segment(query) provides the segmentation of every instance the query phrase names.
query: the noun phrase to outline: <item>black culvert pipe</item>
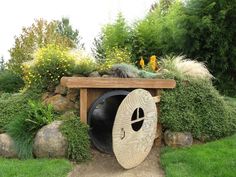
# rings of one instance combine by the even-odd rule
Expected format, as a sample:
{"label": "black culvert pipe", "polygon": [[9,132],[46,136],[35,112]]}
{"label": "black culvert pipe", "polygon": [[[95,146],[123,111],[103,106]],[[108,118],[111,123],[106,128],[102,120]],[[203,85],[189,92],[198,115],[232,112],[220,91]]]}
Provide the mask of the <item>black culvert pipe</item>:
{"label": "black culvert pipe", "polygon": [[88,123],[90,128],[89,129],[89,134],[92,142],[97,149],[103,152],[112,154],[113,153],[112,144],[112,131],[113,125],[118,108],[123,100],[129,93],[128,91],[124,90],[115,90],[106,93],[97,99],[91,106],[88,113]]}

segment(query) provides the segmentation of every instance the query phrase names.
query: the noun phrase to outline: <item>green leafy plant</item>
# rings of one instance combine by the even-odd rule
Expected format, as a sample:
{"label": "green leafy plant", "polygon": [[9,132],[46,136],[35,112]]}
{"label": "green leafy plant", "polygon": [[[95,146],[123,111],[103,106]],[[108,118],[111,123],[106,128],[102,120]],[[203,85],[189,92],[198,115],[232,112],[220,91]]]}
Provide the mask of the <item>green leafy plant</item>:
{"label": "green leafy plant", "polygon": [[24,86],[24,82],[21,77],[16,74],[14,74],[14,73],[7,70],[2,70],[4,71],[0,71],[0,92],[2,92],[13,93],[18,91]]}
{"label": "green leafy plant", "polygon": [[6,127],[7,132],[13,139],[14,140],[19,158],[23,159],[32,158],[33,156],[32,152],[33,146],[33,141],[36,134],[39,129],[43,126],[48,124],[52,122],[54,118],[54,115],[52,106],[46,106],[41,104],[43,103],[33,101],[29,101],[28,104],[28,109],[16,115],[15,119],[10,122]]}
{"label": "green leafy plant", "polygon": [[74,161],[79,162],[83,162],[88,160],[91,159],[90,144],[90,142],[88,132],[88,126],[80,122],[79,118],[75,116],[69,120],[63,121],[65,122],[61,125],[60,129],[68,141],[68,150],[67,154],[68,158]]}
{"label": "green leafy plant", "polygon": [[24,79],[27,87],[36,87],[44,89],[48,89],[53,88],[59,83],[61,77],[63,76],[72,74],[73,68],[75,64],[75,60],[73,56],[69,54],[67,50],[64,49],[59,46],[53,45],[48,45],[48,46],[40,49],[36,52],[34,60],[23,65],[24,71]]}

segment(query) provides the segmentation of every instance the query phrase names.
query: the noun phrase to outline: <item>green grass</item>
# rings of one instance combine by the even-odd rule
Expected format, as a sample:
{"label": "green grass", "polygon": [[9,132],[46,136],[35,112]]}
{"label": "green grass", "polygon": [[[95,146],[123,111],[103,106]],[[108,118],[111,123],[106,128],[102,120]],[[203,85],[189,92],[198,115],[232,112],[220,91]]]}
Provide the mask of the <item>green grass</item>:
{"label": "green grass", "polygon": [[0,177],[66,177],[68,173],[72,170],[72,165],[69,161],[61,159],[55,159],[51,160],[47,159],[22,160],[10,159],[0,158]]}
{"label": "green grass", "polygon": [[236,171],[236,133],[235,135],[219,140],[205,144],[201,145],[195,145],[190,148],[175,149],[171,148],[166,148],[162,149],[161,156],[161,164],[165,171],[166,177],[235,177]]}

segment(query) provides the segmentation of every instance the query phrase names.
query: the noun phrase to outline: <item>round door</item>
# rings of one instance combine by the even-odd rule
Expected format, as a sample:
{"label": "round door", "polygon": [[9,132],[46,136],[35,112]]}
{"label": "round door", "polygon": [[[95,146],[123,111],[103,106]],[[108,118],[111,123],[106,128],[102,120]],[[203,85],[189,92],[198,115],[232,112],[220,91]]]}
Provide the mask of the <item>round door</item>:
{"label": "round door", "polygon": [[121,166],[127,169],[133,168],[138,165],[146,158],[150,151],[152,147],[155,137],[156,133],[157,121],[157,112],[156,105],[151,94],[147,91],[142,89],[136,89],[127,95],[120,105],[117,112],[114,123],[112,132],[113,150],[116,157]]}

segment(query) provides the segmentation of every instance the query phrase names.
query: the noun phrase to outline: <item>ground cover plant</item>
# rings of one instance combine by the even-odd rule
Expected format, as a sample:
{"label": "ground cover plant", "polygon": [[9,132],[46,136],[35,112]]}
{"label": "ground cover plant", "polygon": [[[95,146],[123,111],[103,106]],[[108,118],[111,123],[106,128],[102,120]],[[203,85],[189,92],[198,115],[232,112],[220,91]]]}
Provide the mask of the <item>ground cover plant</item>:
{"label": "ground cover plant", "polygon": [[[208,140],[212,140],[231,135],[236,132],[236,112],[232,105],[228,104],[213,86],[211,80],[212,77],[204,65],[197,62],[192,62],[188,60],[180,59],[177,56],[172,58],[166,58],[162,63],[164,74],[166,78],[172,78],[177,81],[176,88],[172,90],[166,90],[162,92],[161,107],[160,106],[161,115],[160,120],[164,128],[172,130],[172,131],[191,132],[194,138],[200,139],[204,141]],[[191,69],[188,68],[191,63]]]}
{"label": "ground cover plant", "polygon": [[236,167],[235,169],[236,159],[235,160],[236,153],[236,135],[212,142],[200,145],[195,145],[190,148],[175,149],[168,147],[162,149],[161,156],[161,164],[165,171],[166,177],[211,177],[215,176],[226,177],[234,177],[236,173]]}
{"label": "ground cover plant", "polygon": [[84,162],[91,159],[90,144],[90,142],[88,132],[88,126],[80,122],[80,120],[78,116],[70,116],[70,118],[64,121],[65,122],[61,125],[60,129],[62,133],[66,138],[68,141],[68,149],[67,156],[70,160],[78,162]]}
{"label": "ground cover plant", "polygon": [[0,157],[0,176],[3,177],[41,177],[45,176],[50,177],[66,177],[68,173],[72,170],[72,165],[69,161],[61,159],[53,159],[55,160],[49,159],[40,159],[34,160],[36,159],[30,160],[23,160],[25,161],[14,159],[5,159]]}

